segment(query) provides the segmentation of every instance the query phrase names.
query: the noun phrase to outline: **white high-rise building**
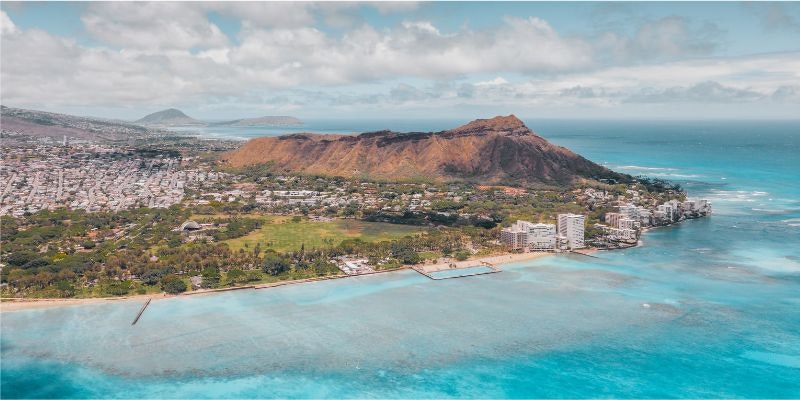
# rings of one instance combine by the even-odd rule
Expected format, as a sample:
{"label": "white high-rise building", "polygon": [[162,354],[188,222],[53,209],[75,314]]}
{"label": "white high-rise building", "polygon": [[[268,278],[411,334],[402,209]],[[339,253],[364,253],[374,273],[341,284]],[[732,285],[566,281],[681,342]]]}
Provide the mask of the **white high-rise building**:
{"label": "white high-rise building", "polygon": [[555,224],[532,223],[527,221],[518,220],[509,227],[501,230],[500,242],[514,250],[522,249],[527,247],[533,250],[554,250],[556,247],[556,242],[557,236]]}
{"label": "white high-rise building", "polygon": [[556,226],[552,224],[537,223],[528,226],[528,236],[527,241],[529,248],[537,250],[554,250],[556,247],[556,239],[557,237]]}
{"label": "white high-rise building", "polygon": [[527,246],[528,234],[528,225],[532,225],[532,223],[525,221],[518,221],[509,227],[502,229],[500,239],[501,243],[509,247],[513,250],[521,249]]}
{"label": "white high-rise building", "polygon": [[569,249],[579,249],[585,247],[584,241],[585,229],[585,216],[576,214],[558,214],[558,235],[566,244]]}

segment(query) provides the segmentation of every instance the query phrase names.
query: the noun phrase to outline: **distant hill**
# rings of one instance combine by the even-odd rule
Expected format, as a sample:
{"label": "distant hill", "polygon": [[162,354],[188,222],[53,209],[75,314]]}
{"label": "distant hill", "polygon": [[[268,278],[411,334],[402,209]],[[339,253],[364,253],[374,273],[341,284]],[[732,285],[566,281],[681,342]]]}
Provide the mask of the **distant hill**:
{"label": "distant hill", "polygon": [[213,123],[210,125],[217,126],[276,126],[297,125],[302,124],[302,121],[294,117],[288,116],[263,116],[263,117],[239,119],[237,120],[228,121]]}
{"label": "distant hill", "polygon": [[41,111],[0,106],[0,123],[3,131],[39,137],[61,138],[65,136],[76,139],[99,141],[113,141],[126,140],[132,137],[147,134],[150,130],[141,126],[122,121],[55,113]]}
{"label": "distant hill", "polygon": [[173,126],[196,125],[205,125],[205,123],[194,119],[188,116],[178,109],[171,108],[150,114],[136,121],[134,123],[150,126]]}
{"label": "distant hill", "polygon": [[222,161],[232,166],[244,166],[271,162],[274,168],[291,172],[393,180],[407,180],[421,178],[443,181],[462,180],[486,183],[539,183],[557,185],[569,184],[581,178],[630,181],[632,177],[614,172],[582,157],[563,147],[554,145],[537,135],[514,115],[484,119],[479,119],[457,128],[439,132],[417,133],[401,133],[389,131],[368,132],[353,136],[304,133],[252,139],[238,149],[223,156]]}

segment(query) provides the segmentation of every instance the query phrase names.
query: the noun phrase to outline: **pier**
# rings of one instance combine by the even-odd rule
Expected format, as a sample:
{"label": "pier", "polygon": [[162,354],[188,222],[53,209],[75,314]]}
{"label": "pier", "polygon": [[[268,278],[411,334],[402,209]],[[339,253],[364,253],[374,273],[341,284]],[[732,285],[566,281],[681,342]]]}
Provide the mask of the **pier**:
{"label": "pier", "polygon": [[153,298],[148,298],[147,300],[142,306],[134,319],[131,324],[131,325],[135,325],[138,321],[145,310],[149,305],[152,299]]}
{"label": "pier", "polygon": [[[431,271],[427,270],[424,265],[419,265],[411,268],[422,275],[427,277],[432,280],[440,280],[475,276],[503,272],[500,268],[493,264],[482,260],[479,265],[473,265],[459,266],[455,263],[450,264],[449,268],[442,268]],[[454,271],[475,268],[477,267],[486,267],[488,270],[481,271],[449,276],[438,277],[433,274],[443,271]]]}

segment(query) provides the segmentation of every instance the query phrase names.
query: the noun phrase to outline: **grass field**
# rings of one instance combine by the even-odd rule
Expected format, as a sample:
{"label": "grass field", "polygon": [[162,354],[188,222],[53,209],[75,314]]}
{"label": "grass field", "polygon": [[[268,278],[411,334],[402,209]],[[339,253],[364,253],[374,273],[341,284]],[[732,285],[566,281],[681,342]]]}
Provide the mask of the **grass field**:
{"label": "grass field", "polygon": [[359,238],[364,241],[373,242],[390,240],[417,233],[423,232],[426,228],[422,227],[344,219],[337,219],[330,222],[315,222],[304,220],[293,223],[289,217],[263,216],[265,221],[261,228],[245,236],[225,241],[234,252],[241,248],[251,249],[259,242],[262,249],[272,249],[279,252],[299,250],[302,244],[308,249],[334,246],[349,238]]}

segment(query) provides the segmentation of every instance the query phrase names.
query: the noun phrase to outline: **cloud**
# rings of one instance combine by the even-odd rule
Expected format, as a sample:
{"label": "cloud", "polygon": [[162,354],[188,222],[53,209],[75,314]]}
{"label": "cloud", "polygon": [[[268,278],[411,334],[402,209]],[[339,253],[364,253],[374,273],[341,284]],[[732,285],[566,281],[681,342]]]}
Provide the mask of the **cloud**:
{"label": "cloud", "polygon": [[741,89],[729,86],[726,86],[714,81],[706,81],[687,87],[678,86],[664,89],[644,88],[637,93],[625,99],[625,102],[640,103],[672,103],[676,102],[689,103],[730,103],[751,102],[763,99],[765,95],[748,89]]}
{"label": "cloud", "polygon": [[792,103],[800,103],[800,85],[784,85],[777,88],[773,94],[771,95],[771,99],[777,102]]}
{"label": "cloud", "polygon": [[[212,10],[222,14],[232,16],[242,20],[244,25],[254,29],[259,28],[280,28],[303,27],[311,25],[316,21],[313,12],[316,3],[292,2],[215,2],[201,4],[205,10]],[[187,8],[197,8],[193,5],[189,4]]]}
{"label": "cloud", "polygon": [[19,31],[18,30],[13,22],[4,11],[0,10],[0,31],[3,34],[13,34]]}
{"label": "cloud", "polygon": [[639,24],[634,34],[629,36],[612,31],[605,31],[597,35],[596,46],[599,55],[609,63],[629,63],[633,62],[673,60],[684,58],[710,55],[719,47],[723,32],[716,24],[709,22],[701,24],[693,24],[689,19],[679,16],[671,16],[652,21],[645,21]]}
{"label": "cloud", "polygon": [[561,90],[560,94],[565,97],[588,98],[594,98],[599,96],[596,94],[594,89],[589,87],[583,87],[579,85],[567,88]]}
{"label": "cloud", "polygon": [[499,76],[494,79],[489,81],[483,81],[475,83],[476,86],[495,85],[499,85],[508,84],[509,82],[505,79],[502,77],[500,77]]}
{"label": "cloud", "polygon": [[[547,106],[607,107],[634,102],[645,104],[714,102],[722,105],[762,102],[797,104],[800,75],[800,52],[737,57],[704,57],[715,50],[719,31],[714,25],[696,24],[680,16],[641,22],[629,35],[607,32],[593,36],[563,35],[542,18],[505,18],[498,26],[445,30],[428,20],[407,18],[395,25],[379,29],[362,21],[335,34],[317,26],[317,20],[325,14],[352,14],[356,8],[352,4],[280,3],[225,3],[90,3],[82,19],[88,32],[102,44],[90,46],[36,29],[20,29],[2,12],[2,103],[43,107],[102,104],[109,107],[195,105],[271,109],[362,107],[408,108],[487,107],[525,107],[532,109]],[[242,19],[241,28],[232,40],[207,18],[210,11]],[[405,12],[399,5],[393,12]]]}
{"label": "cloud", "polygon": [[203,9],[199,7],[188,7],[181,3],[166,2],[141,3],[137,2],[98,2],[89,4],[87,11],[81,18],[87,32],[104,43],[118,47],[146,51],[171,50],[186,50],[196,47],[221,47],[229,44],[227,36],[215,25],[209,21]]}
{"label": "cloud", "polygon": [[786,30],[800,32],[800,8],[797,4],[787,3],[789,4],[777,3],[748,3],[747,5],[756,12],[760,19],[761,26],[768,31]]}

